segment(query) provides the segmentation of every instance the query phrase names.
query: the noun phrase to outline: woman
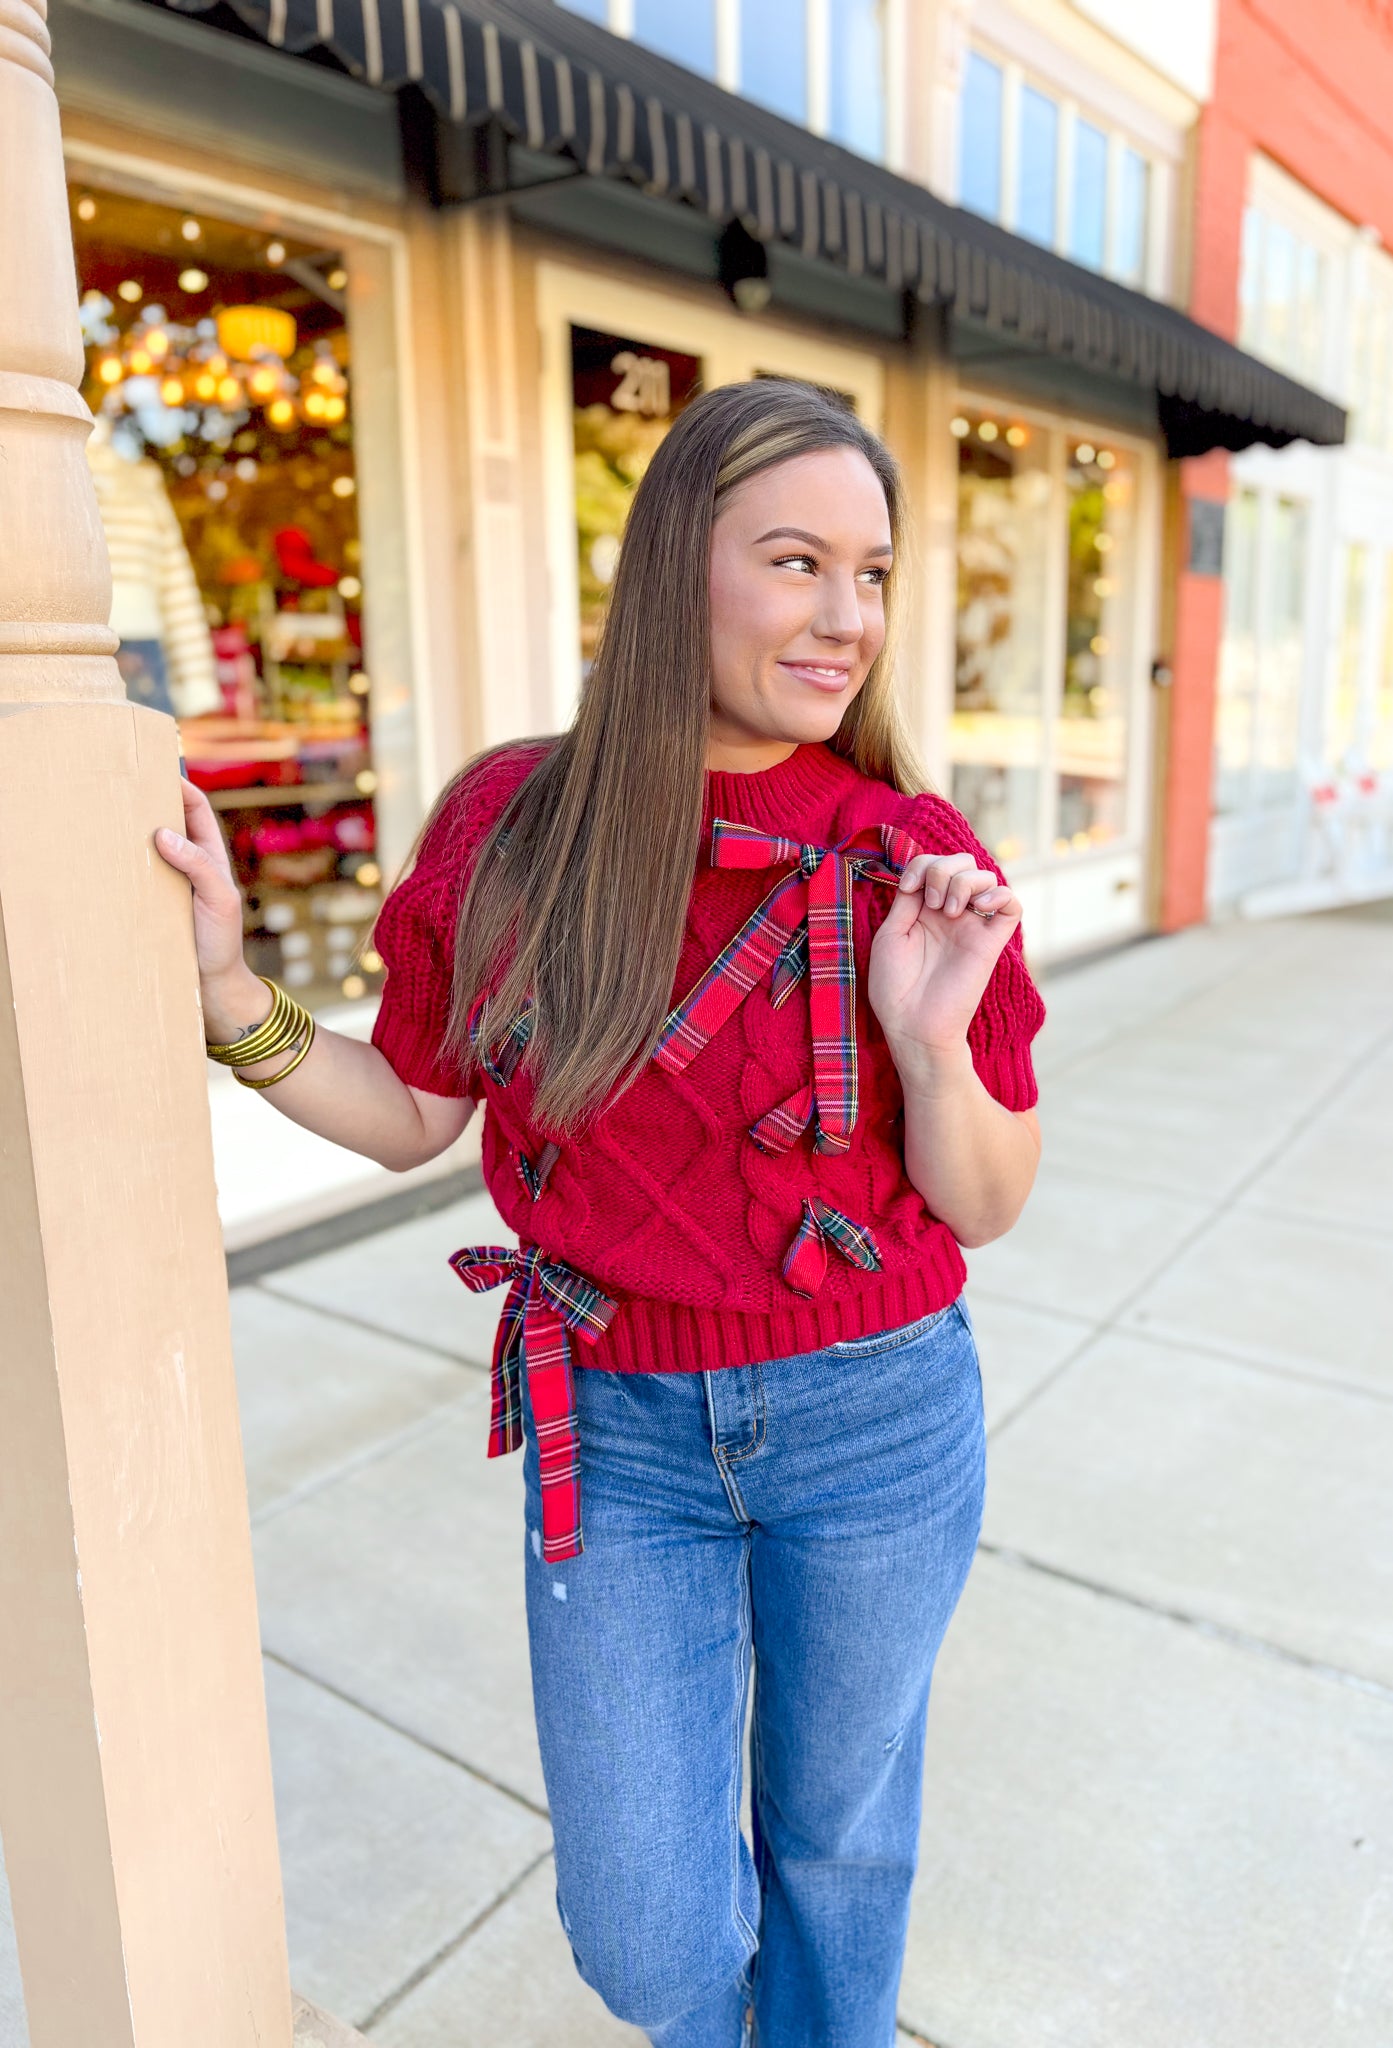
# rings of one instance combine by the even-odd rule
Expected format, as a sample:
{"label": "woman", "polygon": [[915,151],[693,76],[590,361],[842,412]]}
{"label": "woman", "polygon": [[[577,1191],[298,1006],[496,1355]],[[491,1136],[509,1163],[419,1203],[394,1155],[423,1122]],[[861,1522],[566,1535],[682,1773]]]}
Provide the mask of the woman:
{"label": "woman", "polygon": [[[484,1176],[522,1251],[468,1247],[451,1261],[472,1288],[511,1282],[495,1363],[492,1453],[526,1442],[527,1600],[537,1720],[555,1833],[560,1913],[583,1977],[660,2048],[890,2048],[917,1846],[925,1717],[932,1664],[976,1547],[984,1482],[981,1393],[959,1252],[1009,1230],[1029,1193],[1039,1155],[1030,1042],[1044,1012],[1021,959],[1018,903],[957,812],[925,788],[900,728],[883,648],[902,494],[892,458],[851,413],[812,387],[764,380],[710,392],[681,415],[635,494],[601,647],[572,730],[558,739],[501,748],[466,768],[442,795],[378,924],[388,978],[371,1045],[321,1031],[243,966],[238,897],[207,801],[186,789],[187,840],[162,831],[159,850],[192,880],[205,1023],[219,1055],[295,1120],[396,1170],[430,1159],[486,1104]],[[753,1651],[752,1848],[739,1832],[742,1732]]]}

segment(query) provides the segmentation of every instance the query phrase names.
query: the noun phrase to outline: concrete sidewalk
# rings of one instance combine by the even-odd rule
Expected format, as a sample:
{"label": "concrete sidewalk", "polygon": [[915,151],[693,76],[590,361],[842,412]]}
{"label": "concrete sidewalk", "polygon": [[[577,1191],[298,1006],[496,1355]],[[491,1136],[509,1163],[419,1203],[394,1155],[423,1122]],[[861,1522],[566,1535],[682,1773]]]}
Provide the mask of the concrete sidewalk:
{"label": "concrete sidewalk", "polygon": [[[1393,2010],[1393,916],[1370,912],[1184,933],[1053,979],[1040,1057],[1047,1163],[1024,1222],[970,1263],[993,1450],[982,1552],[940,1663],[931,1712],[922,1865],[900,2007],[905,2040],[962,2048],[1390,2048]],[[486,1462],[487,1362],[499,1297],[469,1297],[444,1264],[451,1248],[500,1230],[483,1196],[235,1291],[234,1305],[294,1977],[299,1990],[388,2048],[584,2048],[636,2041],[577,1980],[555,1916],[544,1796],[532,1727],[522,1611],[520,1461]],[[0,2045],[25,2041],[0,1886]]]}

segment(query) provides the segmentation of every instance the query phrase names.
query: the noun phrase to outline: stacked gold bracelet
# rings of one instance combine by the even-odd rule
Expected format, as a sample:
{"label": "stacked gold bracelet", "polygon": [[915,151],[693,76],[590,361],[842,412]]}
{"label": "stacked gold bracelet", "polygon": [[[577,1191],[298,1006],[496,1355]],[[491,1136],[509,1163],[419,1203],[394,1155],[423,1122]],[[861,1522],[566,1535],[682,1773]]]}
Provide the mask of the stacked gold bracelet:
{"label": "stacked gold bracelet", "polygon": [[[259,975],[273,995],[272,1009],[267,1019],[251,1033],[229,1044],[207,1044],[206,1051],[210,1058],[234,1069],[234,1078],[242,1085],[259,1090],[267,1088],[286,1077],[306,1056],[314,1039],[315,1023],[309,1012],[277,984]],[[236,1070],[277,1056],[289,1050],[294,1056],[274,1074],[260,1078],[252,1078]]]}

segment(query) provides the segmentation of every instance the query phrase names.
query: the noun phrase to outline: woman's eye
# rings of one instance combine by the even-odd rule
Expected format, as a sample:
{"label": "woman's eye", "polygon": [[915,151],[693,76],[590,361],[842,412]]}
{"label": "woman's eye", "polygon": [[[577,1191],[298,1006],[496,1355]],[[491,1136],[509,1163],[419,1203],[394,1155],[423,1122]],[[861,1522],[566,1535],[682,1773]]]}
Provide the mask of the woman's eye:
{"label": "woman's eye", "polygon": [[805,554],[777,558],[774,565],[779,567],[794,566],[805,568],[809,573],[816,573],[816,561],[812,556]]}
{"label": "woman's eye", "polygon": [[873,587],[879,588],[885,584],[889,574],[889,568],[878,566],[866,570],[860,573],[862,580],[869,580]]}

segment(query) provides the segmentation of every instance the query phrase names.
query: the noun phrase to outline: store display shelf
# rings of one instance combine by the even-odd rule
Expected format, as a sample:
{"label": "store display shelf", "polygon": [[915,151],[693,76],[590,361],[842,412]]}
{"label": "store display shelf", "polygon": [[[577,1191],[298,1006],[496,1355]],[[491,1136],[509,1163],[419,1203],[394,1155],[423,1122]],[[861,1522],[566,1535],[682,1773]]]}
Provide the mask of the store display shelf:
{"label": "store display shelf", "polygon": [[215,811],[247,808],[280,807],[316,804],[329,805],[362,800],[362,794],[354,781],[327,782],[253,786],[237,789],[214,789],[206,792],[210,804]]}

